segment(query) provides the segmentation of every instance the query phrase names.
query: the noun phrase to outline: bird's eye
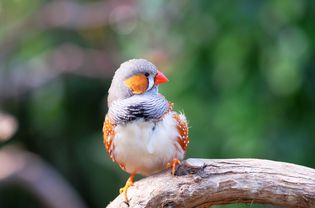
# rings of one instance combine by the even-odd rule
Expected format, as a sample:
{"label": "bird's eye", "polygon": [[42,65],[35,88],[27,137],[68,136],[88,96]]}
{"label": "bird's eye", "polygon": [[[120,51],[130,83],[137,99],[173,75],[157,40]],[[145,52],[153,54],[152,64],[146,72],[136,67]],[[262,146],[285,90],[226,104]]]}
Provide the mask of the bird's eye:
{"label": "bird's eye", "polygon": [[147,73],[143,74],[147,77],[149,76],[149,73]]}

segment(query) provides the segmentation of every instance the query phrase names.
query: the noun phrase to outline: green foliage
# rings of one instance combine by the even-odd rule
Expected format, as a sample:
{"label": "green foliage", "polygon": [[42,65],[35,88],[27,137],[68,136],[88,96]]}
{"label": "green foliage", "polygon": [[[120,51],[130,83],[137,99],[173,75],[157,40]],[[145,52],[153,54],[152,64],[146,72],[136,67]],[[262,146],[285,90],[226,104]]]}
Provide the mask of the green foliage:
{"label": "green foliage", "polygon": [[[89,207],[103,207],[118,194],[118,188],[124,184],[127,176],[117,165],[111,162],[103,147],[101,128],[106,109],[105,101],[113,70],[118,67],[119,63],[131,58],[142,57],[150,59],[169,77],[170,82],[160,87],[160,92],[175,104],[175,110],[184,111],[188,118],[190,129],[190,144],[187,157],[221,158],[244,157],[253,157],[284,161],[315,167],[315,92],[314,50],[315,44],[315,5],[313,1],[302,0],[272,1],[247,0],[235,1],[222,0],[218,1],[151,1],[141,0],[135,3],[135,18],[120,21],[113,19],[116,14],[110,14],[110,20],[100,25],[80,27],[74,25],[56,26],[30,24],[22,29],[22,37],[16,29],[23,21],[39,11],[42,7],[50,2],[36,0],[28,1],[16,1],[2,0],[0,4],[0,45],[12,37],[11,42],[0,49],[0,81],[4,82],[11,76],[19,76],[21,80],[29,81],[29,73],[41,74],[43,68],[54,71],[53,66],[65,67],[57,49],[65,45],[80,47],[82,52],[74,50],[71,55],[82,59],[75,59],[73,70],[66,71],[25,93],[18,93],[17,97],[0,100],[0,110],[12,113],[19,122],[18,132],[8,143],[22,145],[28,150],[37,154],[59,171],[80,194]],[[9,189],[9,193],[25,201],[26,197],[15,191]],[[0,207],[12,204],[9,199],[0,198]],[[105,73],[95,74],[98,65],[104,65]],[[82,6],[96,1],[85,1]],[[88,58],[90,62],[79,65]],[[26,201],[24,207],[33,200]],[[57,59],[49,59],[50,55]],[[102,54],[100,59],[95,56]]]}

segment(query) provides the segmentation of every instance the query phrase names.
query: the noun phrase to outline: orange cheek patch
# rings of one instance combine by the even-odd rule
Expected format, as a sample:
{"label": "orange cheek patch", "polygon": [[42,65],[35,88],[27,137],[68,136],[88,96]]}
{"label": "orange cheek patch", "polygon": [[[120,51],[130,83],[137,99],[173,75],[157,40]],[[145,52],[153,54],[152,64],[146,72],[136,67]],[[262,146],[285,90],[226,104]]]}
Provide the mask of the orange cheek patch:
{"label": "orange cheek patch", "polygon": [[125,80],[124,83],[134,94],[141,94],[145,92],[148,87],[148,81],[146,77],[147,76],[141,75],[135,75]]}

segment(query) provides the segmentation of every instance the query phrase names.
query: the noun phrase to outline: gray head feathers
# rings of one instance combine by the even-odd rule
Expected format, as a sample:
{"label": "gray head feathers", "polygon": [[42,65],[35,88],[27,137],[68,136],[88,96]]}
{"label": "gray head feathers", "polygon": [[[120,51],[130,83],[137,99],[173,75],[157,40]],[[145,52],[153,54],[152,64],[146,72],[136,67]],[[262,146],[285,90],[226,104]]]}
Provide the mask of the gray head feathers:
{"label": "gray head feathers", "polygon": [[134,75],[139,74],[143,74],[147,73],[154,77],[158,71],[156,67],[150,62],[144,59],[132,59],[121,64],[121,65],[116,71],[111,84],[108,94],[108,109],[109,107],[108,115],[113,122],[118,123],[125,123],[134,120],[142,118],[146,120],[155,119],[159,119],[168,109],[168,102],[163,96],[158,94],[158,87],[155,85],[149,90],[142,94],[136,95],[132,94],[132,93],[124,83],[124,79],[125,80]]}
{"label": "gray head feathers", "polygon": [[108,93],[108,106],[110,106],[113,101],[130,97],[132,94],[128,88],[124,85],[123,81],[129,77],[136,74],[147,73],[154,75],[157,73],[157,68],[150,62],[144,59],[132,59],[123,63],[122,63],[115,73]]}

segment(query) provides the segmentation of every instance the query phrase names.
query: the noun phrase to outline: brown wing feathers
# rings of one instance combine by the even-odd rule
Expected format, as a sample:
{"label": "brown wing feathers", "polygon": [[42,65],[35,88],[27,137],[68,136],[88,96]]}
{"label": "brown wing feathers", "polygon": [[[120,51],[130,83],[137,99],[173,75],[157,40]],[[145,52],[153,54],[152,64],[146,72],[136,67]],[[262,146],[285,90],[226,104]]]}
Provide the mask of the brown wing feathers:
{"label": "brown wing feathers", "polygon": [[114,130],[115,126],[111,123],[109,118],[106,116],[103,126],[103,141],[106,149],[109,155],[114,162],[114,158],[112,154],[113,147],[112,146],[112,142],[114,138],[115,134]]}
{"label": "brown wing feathers", "polygon": [[179,134],[179,138],[178,136],[177,141],[185,152],[186,150],[189,142],[188,133],[188,128],[187,121],[180,116],[179,114],[175,114],[174,117],[177,123],[177,130]]}

